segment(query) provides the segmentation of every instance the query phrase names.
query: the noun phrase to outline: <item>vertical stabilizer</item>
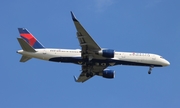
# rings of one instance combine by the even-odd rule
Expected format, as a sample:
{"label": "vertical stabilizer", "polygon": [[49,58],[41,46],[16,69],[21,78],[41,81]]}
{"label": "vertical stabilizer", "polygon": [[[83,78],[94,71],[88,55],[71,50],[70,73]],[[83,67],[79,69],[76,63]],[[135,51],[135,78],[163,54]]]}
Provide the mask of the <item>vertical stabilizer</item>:
{"label": "vertical stabilizer", "polygon": [[21,38],[22,38],[32,47],[36,49],[44,48],[44,47],[32,34],[25,28],[18,28]]}

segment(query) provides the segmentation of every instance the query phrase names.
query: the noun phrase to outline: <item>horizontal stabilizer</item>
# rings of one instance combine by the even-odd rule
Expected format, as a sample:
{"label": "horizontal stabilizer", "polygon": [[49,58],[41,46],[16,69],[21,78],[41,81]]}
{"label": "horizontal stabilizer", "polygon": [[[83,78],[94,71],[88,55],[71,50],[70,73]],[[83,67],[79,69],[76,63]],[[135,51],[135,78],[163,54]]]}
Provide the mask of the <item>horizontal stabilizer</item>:
{"label": "horizontal stabilizer", "polygon": [[25,62],[31,59],[31,57],[28,57],[23,55],[20,60],[20,62]]}
{"label": "horizontal stabilizer", "polygon": [[36,52],[25,40],[21,38],[17,38],[17,40],[18,40],[20,45],[24,51],[31,52]]}

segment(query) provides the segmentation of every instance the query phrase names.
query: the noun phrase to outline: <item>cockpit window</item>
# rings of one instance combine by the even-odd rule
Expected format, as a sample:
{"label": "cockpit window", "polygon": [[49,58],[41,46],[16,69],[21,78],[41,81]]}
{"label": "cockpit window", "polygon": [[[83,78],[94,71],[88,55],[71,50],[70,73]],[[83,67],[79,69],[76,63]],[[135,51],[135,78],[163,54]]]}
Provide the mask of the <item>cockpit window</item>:
{"label": "cockpit window", "polygon": [[159,58],[164,58],[162,56]]}

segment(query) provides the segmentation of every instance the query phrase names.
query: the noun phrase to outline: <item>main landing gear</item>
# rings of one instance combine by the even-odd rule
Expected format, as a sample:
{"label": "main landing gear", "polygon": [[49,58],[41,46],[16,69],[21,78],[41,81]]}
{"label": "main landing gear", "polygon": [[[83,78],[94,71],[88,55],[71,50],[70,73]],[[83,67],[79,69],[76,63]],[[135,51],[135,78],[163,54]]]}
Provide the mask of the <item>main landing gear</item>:
{"label": "main landing gear", "polygon": [[86,77],[92,77],[94,75],[92,71],[93,66],[91,65],[90,65],[86,68],[89,68],[87,70]]}
{"label": "main landing gear", "polygon": [[90,61],[86,62],[86,66],[85,64],[86,68],[86,73],[87,71],[86,76],[87,77],[91,77],[95,74],[92,72],[93,67],[93,63]]}
{"label": "main landing gear", "polygon": [[89,62],[87,71],[86,76],[87,77],[92,77],[94,75],[92,71],[93,65],[92,66],[91,62]]}
{"label": "main landing gear", "polygon": [[89,55],[91,56],[87,57],[87,63],[86,61],[87,70],[86,77],[93,77],[94,75],[94,73],[92,71],[93,66],[93,62],[91,61],[93,58],[93,56]]}
{"label": "main landing gear", "polygon": [[148,74],[152,74],[151,73],[153,66],[150,66],[148,73]]}
{"label": "main landing gear", "polygon": [[92,77],[93,75],[93,73],[92,72],[88,72],[87,74],[86,72],[86,77]]}

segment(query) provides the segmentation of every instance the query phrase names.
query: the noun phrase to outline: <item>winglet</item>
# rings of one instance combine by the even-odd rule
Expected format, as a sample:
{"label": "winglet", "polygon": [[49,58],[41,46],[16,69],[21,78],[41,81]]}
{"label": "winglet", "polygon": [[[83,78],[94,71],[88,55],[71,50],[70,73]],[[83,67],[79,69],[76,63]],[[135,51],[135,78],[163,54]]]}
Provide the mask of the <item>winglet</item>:
{"label": "winglet", "polygon": [[78,23],[78,21],[72,11],[71,12],[72,20],[75,21],[77,21]]}
{"label": "winglet", "polygon": [[77,80],[76,76],[73,76],[75,81],[76,83],[77,81]]}

